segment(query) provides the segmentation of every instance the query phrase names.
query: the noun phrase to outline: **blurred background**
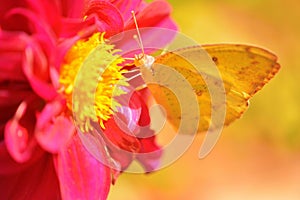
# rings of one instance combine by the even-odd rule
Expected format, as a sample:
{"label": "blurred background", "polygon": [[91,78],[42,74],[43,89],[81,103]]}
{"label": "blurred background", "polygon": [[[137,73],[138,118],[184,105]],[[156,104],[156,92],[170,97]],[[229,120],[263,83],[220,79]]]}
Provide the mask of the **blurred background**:
{"label": "blurred background", "polygon": [[224,43],[251,44],[269,49],[276,54],[282,67],[276,77],[251,99],[250,106],[242,118],[225,128],[217,144],[211,153],[206,158],[199,160],[198,154],[204,135],[199,135],[190,148],[183,156],[170,166],[152,174],[130,174],[126,173],[120,176],[116,184],[112,187],[108,200],[115,200],[125,199],[134,200],[170,200],[179,200],[183,199],[196,200],[222,200],[249,199],[296,200],[300,199],[300,94],[299,86],[300,82],[300,2],[296,0],[186,0],[168,0],[173,7],[173,17],[178,24],[181,32],[202,44]]}

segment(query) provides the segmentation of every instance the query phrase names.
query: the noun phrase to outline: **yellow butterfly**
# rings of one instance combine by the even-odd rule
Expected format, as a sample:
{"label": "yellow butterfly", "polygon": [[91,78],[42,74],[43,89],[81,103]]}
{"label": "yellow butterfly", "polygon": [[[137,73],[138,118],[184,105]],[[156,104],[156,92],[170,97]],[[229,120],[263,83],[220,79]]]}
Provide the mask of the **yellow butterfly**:
{"label": "yellow butterfly", "polygon": [[[132,13],[134,19],[139,40],[138,42],[142,50],[142,54],[135,56],[135,64],[140,67],[141,74],[156,101],[163,107],[166,112],[168,120],[180,132],[186,134],[195,133],[195,127],[197,132],[202,132],[208,130],[211,125],[219,128],[224,125],[228,125],[236,119],[240,118],[248,106],[248,100],[270,80],[277,73],[280,68],[275,55],[268,51],[258,47],[248,45],[224,44],[197,46],[176,49],[173,51],[165,53],[155,58],[144,53],[143,44],[134,13]],[[218,115],[222,117],[213,122],[214,118],[218,118]],[[213,101],[213,96],[218,99]],[[213,115],[213,111],[218,114]]]}
{"label": "yellow butterfly", "polygon": [[[170,71],[166,71],[160,66],[167,66],[179,72],[188,83],[196,96],[200,112],[199,115],[200,119],[194,119],[199,121],[197,132],[202,132],[207,130],[211,122],[211,117],[212,107],[210,91],[203,75],[208,74],[207,69],[202,74],[195,70],[195,64],[198,68],[201,64],[211,65],[204,62],[208,62],[201,58],[202,52],[207,52],[211,58],[211,61],[216,65],[222,81],[224,85],[224,90],[226,97],[224,103],[226,107],[226,111],[224,125],[228,125],[236,119],[240,118],[248,106],[248,100],[270,80],[278,71],[280,66],[277,62],[277,57],[273,54],[261,48],[247,45],[227,44],[218,44],[214,45],[194,46],[169,52],[155,58],[154,62],[149,64],[150,68],[140,66],[143,78],[149,82],[147,86],[150,90],[156,101],[161,104],[167,113],[168,120],[178,129],[181,122],[188,114],[183,112],[181,106],[182,106],[177,94],[166,87],[175,84],[174,87],[184,87],[181,82],[177,83],[179,79],[169,81],[167,86],[162,85],[162,79],[170,79],[174,73],[170,74]],[[185,90],[181,90],[181,98],[189,98]],[[209,79],[218,83],[219,78],[211,75]],[[138,63],[146,64],[141,57],[136,59]],[[189,110],[195,118],[194,111],[191,106]],[[189,118],[191,124],[193,118]],[[184,130],[190,133],[186,127]],[[191,59],[193,63],[187,61]],[[157,72],[160,72],[158,76]]]}

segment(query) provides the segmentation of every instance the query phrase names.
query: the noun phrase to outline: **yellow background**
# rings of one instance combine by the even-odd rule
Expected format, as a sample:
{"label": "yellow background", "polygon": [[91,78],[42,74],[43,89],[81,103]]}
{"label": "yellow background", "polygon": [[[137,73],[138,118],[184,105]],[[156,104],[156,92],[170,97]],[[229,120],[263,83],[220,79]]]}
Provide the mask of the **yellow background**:
{"label": "yellow background", "polygon": [[300,199],[300,92],[300,13],[299,9],[300,4],[299,0],[179,0],[169,0],[173,8],[173,17],[178,24],[181,32],[194,39],[201,44],[224,43],[251,44],[269,49],[276,54],[282,67],[276,77],[251,99],[249,108],[242,118],[225,128],[216,146],[210,154],[203,160],[198,160],[198,152],[203,140],[203,136],[199,136],[188,151],[178,160],[170,166],[160,171],[148,175],[122,174],[112,188],[109,196],[109,200],[153,200],[179,200],[183,199],[190,200],[222,200],[249,199],[296,200]]}

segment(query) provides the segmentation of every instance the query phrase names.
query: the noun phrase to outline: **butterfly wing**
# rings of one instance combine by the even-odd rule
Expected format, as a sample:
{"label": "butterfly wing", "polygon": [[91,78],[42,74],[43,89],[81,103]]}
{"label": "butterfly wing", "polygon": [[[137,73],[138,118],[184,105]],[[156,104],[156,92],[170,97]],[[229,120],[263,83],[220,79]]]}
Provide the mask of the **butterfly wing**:
{"label": "butterfly wing", "polygon": [[[160,84],[147,84],[157,102],[163,106],[167,113],[169,120],[177,130],[182,120],[187,117],[189,113],[183,112],[181,106],[182,98],[193,98],[185,92],[192,89],[196,97],[200,113],[196,113],[200,116],[200,120],[196,117],[195,110],[190,107],[190,120],[199,120],[198,127],[198,132],[202,132],[207,130],[212,121],[212,110],[218,111],[219,104],[225,103],[226,107],[225,121],[223,125],[228,125],[236,119],[240,117],[247,108],[249,98],[255,94],[259,90],[276,74],[280,67],[277,61],[277,57],[273,54],[263,49],[257,47],[245,45],[224,44],[208,45],[191,47],[170,52],[160,56],[156,60],[151,73],[142,70],[143,77],[154,82],[158,82],[163,79],[167,80],[173,77],[173,73],[162,70],[161,65],[170,67],[180,73],[184,79],[188,82],[191,87],[187,88],[181,84],[178,78],[171,81],[173,88],[183,88],[179,91],[180,95],[176,94],[169,88],[170,82],[164,86]],[[213,85],[217,88],[224,88],[226,99],[217,102],[212,104],[212,95],[214,91],[210,89]],[[212,69],[217,69],[218,73]]]}

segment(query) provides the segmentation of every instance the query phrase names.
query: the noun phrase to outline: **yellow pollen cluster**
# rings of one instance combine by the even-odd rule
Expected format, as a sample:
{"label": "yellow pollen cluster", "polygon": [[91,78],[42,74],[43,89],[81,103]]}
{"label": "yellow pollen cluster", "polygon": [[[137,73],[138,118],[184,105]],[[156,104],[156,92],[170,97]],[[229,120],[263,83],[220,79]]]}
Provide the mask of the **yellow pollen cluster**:
{"label": "yellow pollen cluster", "polygon": [[76,122],[82,132],[86,132],[93,129],[91,123],[95,122],[101,124],[99,125],[105,130],[104,121],[108,120],[119,105],[114,98],[115,97],[125,93],[120,86],[124,86],[128,85],[123,75],[124,71],[120,65],[125,60],[116,54],[120,50],[115,50],[113,45],[105,44],[104,34],[96,33],[86,40],[80,40],[75,43],[65,56],[64,64],[61,68],[60,75],[60,85],[61,83],[63,93],[67,100],[67,106],[76,116]]}

